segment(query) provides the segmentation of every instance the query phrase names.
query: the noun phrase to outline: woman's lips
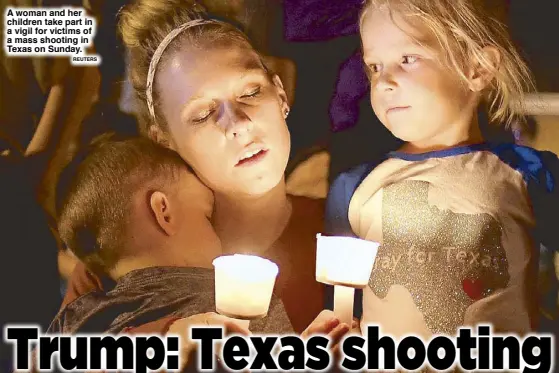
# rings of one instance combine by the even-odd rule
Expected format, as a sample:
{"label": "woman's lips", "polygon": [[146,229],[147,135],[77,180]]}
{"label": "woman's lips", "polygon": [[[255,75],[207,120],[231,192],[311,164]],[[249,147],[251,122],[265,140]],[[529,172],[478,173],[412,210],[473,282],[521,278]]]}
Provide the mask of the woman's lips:
{"label": "woman's lips", "polygon": [[264,159],[268,152],[268,150],[264,149],[262,149],[256,153],[251,156],[250,157],[241,159],[234,167],[250,166],[255,164],[259,162]]}

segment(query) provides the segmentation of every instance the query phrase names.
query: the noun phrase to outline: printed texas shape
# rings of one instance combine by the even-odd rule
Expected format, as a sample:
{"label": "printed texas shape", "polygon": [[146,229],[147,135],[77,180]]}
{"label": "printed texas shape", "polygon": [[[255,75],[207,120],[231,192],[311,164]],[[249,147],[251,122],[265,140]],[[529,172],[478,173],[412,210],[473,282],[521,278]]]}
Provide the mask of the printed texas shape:
{"label": "printed texas shape", "polygon": [[[506,287],[509,280],[507,257],[501,243],[501,225],[488,214],[462,214],[449,211],[442,211],[428,204],[429,183],[421,181],[404,181],[384,188],[382,205],[383,243],[379,250],[375,265],[369,283],[370,288],[381,299],[385,297],[391,286],[396,284],[404,286],[411,294],[417,307],[423,314],[427,325],[433,333],[449,333],[454,334],[458,325],[462,324],[466,308],[476,301],[491,294],[498,289]],[[391,260],[395,263],[392,267],[381,264]]]}

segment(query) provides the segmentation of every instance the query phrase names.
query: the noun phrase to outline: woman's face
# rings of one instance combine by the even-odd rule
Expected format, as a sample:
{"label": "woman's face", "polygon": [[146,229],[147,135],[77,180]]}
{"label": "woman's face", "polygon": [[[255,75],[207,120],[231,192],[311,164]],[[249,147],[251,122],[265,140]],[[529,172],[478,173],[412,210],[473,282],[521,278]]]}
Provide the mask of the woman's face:
{"label": "woman's face", "polygon": [[247,43],[235,42],[226,46],[204,45],[200,48],[188,47],[175,52],[156,76],[156,87],[161,101],[160,112],[164,117],[168,127],[168,142],[194,170],[203,182],[215,192],[231,195],[262,195],[282,182],[290,151],[290,138],[285,119],[287,107],[286,96],[278,77],[270,78],[255,51]]}

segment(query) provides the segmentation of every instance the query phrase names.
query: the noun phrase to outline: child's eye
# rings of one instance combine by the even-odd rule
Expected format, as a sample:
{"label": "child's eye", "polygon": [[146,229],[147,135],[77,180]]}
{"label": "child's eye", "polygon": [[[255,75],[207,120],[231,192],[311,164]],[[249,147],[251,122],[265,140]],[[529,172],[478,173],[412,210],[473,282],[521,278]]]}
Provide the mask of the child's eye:
{"label": "child's eye", "polygon": [[208,120],[211,115],[212,115],[214,111],[213,109],[209,109],[200,113],[200,114],[193,119],[193,122],[198,123],[202,123]]}
{"label": "child's eye", "polygon": [[402,62],[405,64],[412,64],[416,62],[418,58],[415,56],[405,56],[402,58]]}
{"label": "child's eye", "polygon": [[261,87],[256,87],[258,88],[255,88],[242,95],[241,98],[245,99],[248,98],[253,98],[258,96],[261,92]]}

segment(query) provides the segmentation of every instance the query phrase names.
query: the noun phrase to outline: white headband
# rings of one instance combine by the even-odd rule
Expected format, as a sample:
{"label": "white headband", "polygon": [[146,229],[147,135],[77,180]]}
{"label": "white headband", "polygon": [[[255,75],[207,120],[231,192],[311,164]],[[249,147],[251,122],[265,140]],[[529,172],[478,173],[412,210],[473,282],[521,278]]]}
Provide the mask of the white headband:
{"label": "white headband", "polygon": [[207,24],[224,24],[226,23],[216,20],[200,19],[197,19],[186,22],[169,33],[158,46],[151,60],[147,76],[146,93],[148,109],[153,120],[156,121],[153,99],[153,85],[155,72],[162,55],[168,46],[180,33],[189,28]]}

